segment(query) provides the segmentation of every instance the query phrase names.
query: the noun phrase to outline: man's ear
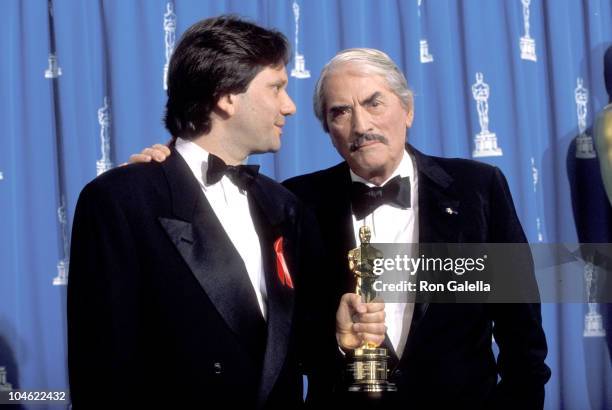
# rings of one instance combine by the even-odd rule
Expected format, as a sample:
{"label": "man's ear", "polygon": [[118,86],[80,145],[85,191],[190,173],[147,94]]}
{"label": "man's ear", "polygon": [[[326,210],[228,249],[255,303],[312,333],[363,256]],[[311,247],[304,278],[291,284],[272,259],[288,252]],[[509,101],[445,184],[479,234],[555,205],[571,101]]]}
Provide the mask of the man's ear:
{"label": "man's ear", "polygon": [[407,128],[410,128],[412,125],[414,118],[414,112],[411,106],[407,114],[406,119],[406,124]]}
{"label": "man's ear", "polygon": [[238,99],[236,94],[226,94],[219,98],[217,103],[217,107],[221,112],[227,116],[233,116],[236,111],[237,102]]}

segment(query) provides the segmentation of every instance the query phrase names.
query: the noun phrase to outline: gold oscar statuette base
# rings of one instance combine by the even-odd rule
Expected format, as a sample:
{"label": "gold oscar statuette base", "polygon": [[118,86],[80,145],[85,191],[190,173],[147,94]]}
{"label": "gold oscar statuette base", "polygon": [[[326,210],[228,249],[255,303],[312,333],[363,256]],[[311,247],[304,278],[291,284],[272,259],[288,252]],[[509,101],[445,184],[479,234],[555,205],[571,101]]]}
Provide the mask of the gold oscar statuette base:
{"label": "gold oscar statuette base", "polygon": [[387,380],[388,371],[387,362],[388,357],[386,348],[370,348],[365,346],[348,353],[349,364],[347,369],[352,382],[349,386],[348,392],[365,392],[369,393],[390,392],[398,391],[395,385]]}

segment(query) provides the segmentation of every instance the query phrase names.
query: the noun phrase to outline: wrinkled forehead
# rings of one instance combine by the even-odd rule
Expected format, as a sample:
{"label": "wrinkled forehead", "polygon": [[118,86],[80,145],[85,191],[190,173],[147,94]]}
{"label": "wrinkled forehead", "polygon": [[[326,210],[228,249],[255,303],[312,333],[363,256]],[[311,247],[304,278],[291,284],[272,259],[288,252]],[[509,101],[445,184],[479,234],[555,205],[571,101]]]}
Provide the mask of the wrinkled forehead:
{"label": "wrinkled forehead", "polygon": [[339,62],[329,67],[327,75],[327,79],[333,75],[348,75],[369,78],[369,77],[382,79],[386,81],[386,72],[382,68],[373,66],[367,62],[358,60],[351,60],[353,61]]}
{"label": "wrinkled forehead", "polygon": [[379,69],[375,69],[364,63],[352,61],[335,64],[329,69],[322,84],[322,90],[326,100],[330,95],[335,97],[351,92],[340,82],[335,80],[344,80],[348,77],[356,77],[357,80],[366,80],[361,82],[362,87],[358,91],[363,93],[367,93],[375,89],[392,91],[384,72]]}

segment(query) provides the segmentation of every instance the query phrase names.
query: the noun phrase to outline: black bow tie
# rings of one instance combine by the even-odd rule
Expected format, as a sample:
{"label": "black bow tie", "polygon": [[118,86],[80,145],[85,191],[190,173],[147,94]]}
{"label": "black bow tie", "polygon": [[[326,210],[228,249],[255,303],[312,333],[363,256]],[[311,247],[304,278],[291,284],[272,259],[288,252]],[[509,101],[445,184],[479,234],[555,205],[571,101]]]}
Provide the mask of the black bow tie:
{"label": "black bow tie", "polygon": [[208,166],[206,174],[206,183],[209,185],[217,183],[225,174],[240,189],[246,190],[257,176],[259,171],[259,165],[244,165],[232,166],[228,165],[221,159],[213,154],[209,154],[208,161]]}
{"label": "black bow tie", "polygon": [[351,202],[353,211],[357,219],[359,220],[370,214],[381,205],[386,204],[393,204],[405,209],[410,208],[410,179],[407,177],[401,178],[397,176],[388,181],[383,187],[369,187],[365,184],[360,182],[353,182],[351,188]]}

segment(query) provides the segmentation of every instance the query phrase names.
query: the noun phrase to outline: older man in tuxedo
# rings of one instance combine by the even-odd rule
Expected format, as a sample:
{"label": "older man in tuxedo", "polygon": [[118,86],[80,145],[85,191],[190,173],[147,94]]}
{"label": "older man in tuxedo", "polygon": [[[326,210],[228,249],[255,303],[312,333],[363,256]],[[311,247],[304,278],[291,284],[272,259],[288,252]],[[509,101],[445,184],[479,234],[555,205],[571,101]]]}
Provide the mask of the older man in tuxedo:
{"label": "older man in tuxedo", "polygon": [[174,407],[189,403],[189,408],[241,407],[246,408],[294,408],[302,406],[302,373],[322,369],[312,361],[337,353],[336,339],[346,348],[365,339],[378,344],[384,339],[384,313],[382,304],[362,304],[355,295],[345,295],[338,309],[337,339],[332,315],[317,314],[318,307],[311,295],[325,271],[314,217],[288,189],[258,173],[256,167],[241,165],[249,154],[278,150],[285,117],[294,113],[295,106],[286,92],[288,48],[284,35],[236,18],[223,16],[198,22],[186,31],[173,54],[169,69],[166,126],[173,136],[172,156],[163,163],[137,164],[111,170],[85,186],[77,204],[73,233],[68,298],[68,352],[70,387],[74,408]]}
{"label": "older man in tuxedo", "polygon": [[[357,245],[359,228],[365,225],[371,229],[373,243],[525,243],[526,239],[516,213],[506,180],[498,168],[470,160],[441,158],[425,155],[406,143],[407,132],[413,121],[413,99],[404,76],[395,63],[379,49],[346,49],[338,54],[322,69],[314,94],[314,111],[335,147],[345,161],[331,168],[287,180],[283,184],[297,195],[317,217],[329,256],[330,280],[336,292],[328,306],[334,306],[345,293],[355,289],[355,279],[346,264],[346,252]],[[542,328],[539,304],[467,304],[405,303],[389,303],[385,306],[387,331],[384,343],[391,353],[391,381],[397,384],[402,408],[543,408],[545,386],[551,372],[544,362],[547,352],[546,339]],[[166,148],[146,149],[132,160],[163,160],[167,154]],[[499,356],[495,358],[492,348],[493,335],[499,347]],[[335,390],[340,391],[344,388],[340,381]]]}
{"label": "older man in tuxedo", "polygon": [[[349,49],[339,53],[325,66],[317,83],[314,98],[315,113],[345,162],[328,169],[288,180],[284,184],[315,212],[330,254],[330,268],[338,274],[335,278],[336,298],[354,288],[354,280],[344,260],[347,250],[354,247],[360,225],[370,226],[373,242],[390,243],[455,243],[460,242],[523,243],[526,239],[516,214],[506,180],[498,168],[470,160],[437,158],[423,154],[406,143],[406,134],[413,122],[413,101],[404,76],[391,59],[381,51],[370,49]],[[545,336],[541,326],[540,306],[536,304],[468,304],[412,303],[406,302],[386,304],[387,337],[384,343],[392,353],[392,371],[390,379],[397,384],[402,403],[419,408],[542,408],[544,399],[544,386],[551,373],[544,363],[547,350]],[[491,339],[493,334],[500,350],[497,362],[493,356]]]}

